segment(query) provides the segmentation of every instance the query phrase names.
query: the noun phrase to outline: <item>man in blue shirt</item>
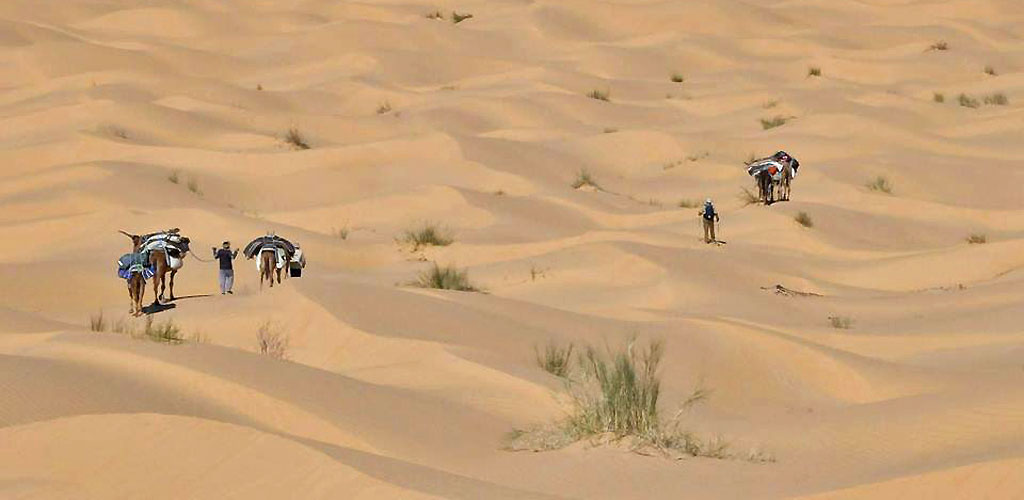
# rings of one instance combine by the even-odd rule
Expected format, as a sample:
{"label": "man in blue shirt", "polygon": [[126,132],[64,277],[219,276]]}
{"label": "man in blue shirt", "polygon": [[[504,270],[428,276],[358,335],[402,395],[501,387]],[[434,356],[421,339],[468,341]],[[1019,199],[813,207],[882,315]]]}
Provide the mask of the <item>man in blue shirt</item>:
{"label": "man in blue shirt", "polygon": [[232,294],[233,280],[233,259],[237,256],[238,250],[230,250],[230,242],[224,241],[221,249],[213,248],[214,256],[219,262],[219,283],[222,294]]}

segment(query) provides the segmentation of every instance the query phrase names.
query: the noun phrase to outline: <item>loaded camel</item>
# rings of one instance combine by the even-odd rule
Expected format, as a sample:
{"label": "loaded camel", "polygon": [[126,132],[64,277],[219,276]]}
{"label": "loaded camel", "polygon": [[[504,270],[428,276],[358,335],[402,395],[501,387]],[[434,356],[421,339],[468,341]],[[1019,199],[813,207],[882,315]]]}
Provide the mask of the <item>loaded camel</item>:
{"label": "loaded camel", "polygon": [[[180,235],[178,227],[164,231],[143,235],[130,234],[122,230],[121,233],[132,239],[134,252],[144,252],[148,254],[150,266],[154,269],[156,278],[153,282],[154,296],[154,305],[163,303],[165,290],[169,289],[169,300],[174,302],[174,277],[183,265],[184,258],[189,249],[190,239]],[[170,276],[169,283],[167,277],[168,272]]]}

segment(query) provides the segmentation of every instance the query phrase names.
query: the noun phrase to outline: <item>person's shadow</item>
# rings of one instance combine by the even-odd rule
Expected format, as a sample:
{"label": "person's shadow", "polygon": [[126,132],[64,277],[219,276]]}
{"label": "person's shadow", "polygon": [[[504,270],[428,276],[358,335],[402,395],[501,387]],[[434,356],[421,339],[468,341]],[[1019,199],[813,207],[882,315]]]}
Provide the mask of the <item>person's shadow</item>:
{"label": "person's shadow", "polygon": [[179,296],[174,298],[172,302],[176,302],[182,300],[197,298],[201,298],[208,297],[212,296],[212,294],[193,294],[195,295]]}

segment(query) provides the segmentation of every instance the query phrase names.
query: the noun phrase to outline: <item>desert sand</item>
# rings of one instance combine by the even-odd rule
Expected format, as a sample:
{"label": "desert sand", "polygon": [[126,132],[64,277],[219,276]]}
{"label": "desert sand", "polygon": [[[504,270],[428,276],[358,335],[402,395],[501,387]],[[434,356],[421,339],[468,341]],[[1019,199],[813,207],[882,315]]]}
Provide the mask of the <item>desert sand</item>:
{"label": "desert sand", "polygon": [[[610,498],[1024,498],[1024,165],[1019,158],[1024,120],[1024,13],[1017,0],[809,0],[350,2],[319,0],[60,1],[0,1],[0,228],[0,498]],[[682,420],[692,433],[724,439],[735,457],[673,460],[587,442],[542,453],[503,451],[505,433],[566,414],[563,383],[537,366],[533,349],[551,342],[617,346],[632,338],[664,340],[662,411],[668,412],[699,383],[712,392]],[[217,293],[216,264],[189,257],[177,278],[174,307],[152,314],[155,322],[173,321],[192,340],[176,346],[90,330],[90,318],[102,312],[111,323],[127,317],[129,299],[114,263],[131,245],[117,230],[143,233],[179,226],[201,260],[226,238],[237,247],[270,230],[301,243],[309,261],[305,275],[261,292],[253,261],[236,260],[235,296]],[[741,202],[740,188],[754,188],[742,162],[785,148],[802,162],[791,200],[767,207]],[[407,286],[431,262],[457,265],[486,293],[428,290]],[[414,251],[397,241],[404,231],[430,220],[452,230],[454,244]],[[678,205],[712,196],[721,212],[720,245],[704,245],[695,209]],[[289,341],[286,361],[256,353],[256,333],[270,323]],[[572,189],[579,171],[588,171],[602,189]],[[301,132],[310,149],[296,149],[282,139],[291,127]],[[878,175],[889,180],[891,194],[865,187]],[[744,461],[749,449],[769,454],[774,463]],[[777,116],[788,123],[766,130],[760,121]],[[814,296],[774,294],[776,284]],[[833,328],[829,316],[850,319],[850,328]],[[812,228],[793,221],[800,211],[812,217]],[[608,93],[608,102],[586,97],[593,90]],[[474,16],[453,24],[451,11]],[[1001,92],[1009,102],[986,104]]]}

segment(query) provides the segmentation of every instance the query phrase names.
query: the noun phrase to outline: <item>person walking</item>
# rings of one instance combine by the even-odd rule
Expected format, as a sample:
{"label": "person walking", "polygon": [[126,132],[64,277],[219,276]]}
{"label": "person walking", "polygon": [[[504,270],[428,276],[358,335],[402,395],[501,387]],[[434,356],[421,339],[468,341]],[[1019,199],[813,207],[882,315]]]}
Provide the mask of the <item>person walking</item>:
{"label": "person walking", "polygon": [[705,202],[703,210],[697,214],[702,217],[705,243],[710,243],[717,242],[715,231],[715,223],[721,220],[715,208],[711,198],[707,198]]}
{"label": "person walking", "polygon": [[238,250],[231,250],[229,241],[224,241],[221,249],[212,248],[215,257],[219,262],[219,283],[222,294],[233,294],[232,288],[233,286],[233,265],[232,261],[237,257]]}

